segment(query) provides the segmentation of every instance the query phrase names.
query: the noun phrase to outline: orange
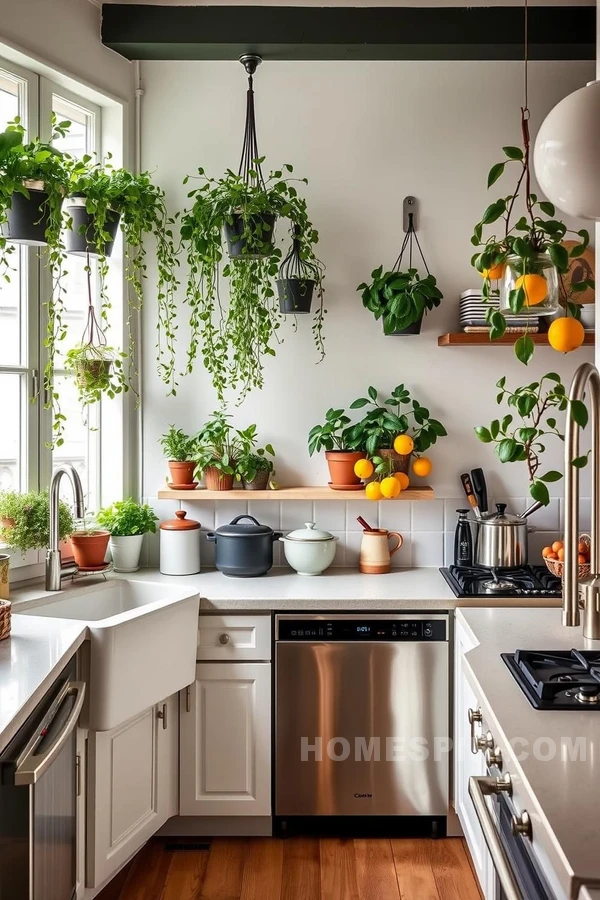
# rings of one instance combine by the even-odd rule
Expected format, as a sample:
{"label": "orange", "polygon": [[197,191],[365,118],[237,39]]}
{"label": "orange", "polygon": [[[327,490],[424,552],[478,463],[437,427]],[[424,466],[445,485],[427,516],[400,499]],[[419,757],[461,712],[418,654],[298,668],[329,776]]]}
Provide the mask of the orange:
{"label": "orange", "polygon": [[412,467],[414,474],[420,477],[424,477],[428,476],[431,472],[433,467],[431,462],[428,458],[424,456],[414,460]]}
{"label": "orange", "polygon": [[588,563],[588,561],[587,557],[582,554],[578,555],[578,564],[582,565]]}
{"label": "orange", "polygon": [[558,560],[560,561],[564,561],[564,558],[565,552],[564,548],[562,548],[557,551]]}
{"label": "orange", "polygon": [[551,546],[547,546],[542,549],[542,553],[541,554],[543,558],[545,558],[549,556],[553,551]]}
{"label": "orange", "polygon": [[369,460],[365,458],[359,460],[355,463],[354,470],[355,475],[361,479],[365,479],[369,478],[373,474],[374,468],[373,463]]}
{"label": "orange", "polygon": [[380,488],[382,496],[387,499],[394,499],[401,493],[401,487],[399,481],[392,476],[388,476],[381,481]]}
{"label": "orange", "polygon": [[482,277],[486,278],[490,280],[497,280],[503,277],[506,267],[506,262],[501,262],[488,269],[484,268],[481,273]]}
{"label": "orange", "polygon": [[562,550],[564,545],[562,541],[556,541],[552,544],[551,548],[553,552],[558,553],[558,552],[561,548]]}
{"label": "orange", "polygon": [[379,482],[375,481],[370,483],[366,485],[365,492],[366,498],[373,501],[377,501],[382,499],[382,493],[381,488]]}
{"label": "orange", "polygon": [[393,476],[399,483],[402,490],[407,490],[409,483],[409,478],[407,474],[403,472],[396,472]]}
{"label": "orange", "polygon": [[548,559],[555,560],[559,559],[557,553],[551,550],[547,555],[546,558]]}
{"label": "orange", "polygon": [[564,316],[553,321],[550,325],[548,332],[548,340],[551,346],[558,352],[567,353],[572,351],[580,347],[584,341],[585,333],[584,328],[580,321],[570,316]]}
{"label": "orange", "polygon": [[583,541],[578,542],[578,553],[585,555],[587,554],[589,549],[587,543]]}
{"label": "orange", "polygon": [[394,441],[394,451],[400,455],[407,455],[413,452],[414,446],[414,441],[408,434],[399,434]]}
{"label": "orange", "polygon": [[525,294],[525,305],[530,307],[542,303],[546,298],[548,294],[548,285],[544,276],[537,274],[527,274],[519,277],[515,283],[515,289],[524,288]]}

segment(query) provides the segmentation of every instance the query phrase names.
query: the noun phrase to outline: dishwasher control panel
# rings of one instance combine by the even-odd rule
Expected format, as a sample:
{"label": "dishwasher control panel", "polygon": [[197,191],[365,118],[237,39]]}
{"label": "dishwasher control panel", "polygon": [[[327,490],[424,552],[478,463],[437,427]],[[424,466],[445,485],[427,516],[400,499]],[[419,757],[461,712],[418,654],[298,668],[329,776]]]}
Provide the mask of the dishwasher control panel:
{"label": "dishwasher control panel", "polygon": [[364,617],[353,619],[339,618],[330,619],[309,620],[305,619],[280,618],[278,622],[278,640],[291,641],[331,642],[340,641],[377,641],[392,642],[415,641],[447,641],[447,621],[443,619],[411,619],[407,617],[383,620]]}

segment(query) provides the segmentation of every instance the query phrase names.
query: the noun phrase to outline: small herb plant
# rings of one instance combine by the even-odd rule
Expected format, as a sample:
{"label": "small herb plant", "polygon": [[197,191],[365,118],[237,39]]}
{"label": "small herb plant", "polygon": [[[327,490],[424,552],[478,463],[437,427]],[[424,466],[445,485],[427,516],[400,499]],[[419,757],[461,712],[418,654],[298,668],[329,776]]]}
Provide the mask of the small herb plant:
{"label": "small herb plant", "polygon": [[[211,377],[220,401],[227,387],[240,389],[240,400],[253,388],[261,388],[263,384],[263,361],[265,356],[274,356],[281,321],[274,288],[282,252],[273,243],[273,217],[285,217],[296,227],[303,260],[317,264],[313,249],[319,236],[308,217],[306,201],[299,196],[294,182],[307,183],[306,179],[291,179],[292,166],[286,165],[275,171],[264,181],[259,176],[262,159],[256,159],[247,179],[229,169],[221,179],[209,178],[201,167],[196,175],[202,183],[188,193],[193,205],[182,214],[181,235],[190,271],[186,295],[191,331],[186,372],[192,372],[198,353]],[[237,228],[237,240],[242,249],[240,254],[223,265],[223,230]],[[227,309],[222,305],[218,293],[220,274],[229,281],[229,303]],[[320,326],[314,338],[319,346],[321,330]]]}
{"label": "small herb plant", "polygon": [[264,447],[257,447],[257,425],[253,424],[238,433],[241,444],[240,451],[237,459],[236,472],[237,479],[252,483],[256,478],[259,472],[268,472],[269,476],[275,473],[273,460],[267,457],[275,458],[275,450],[269,442]]}
{"label": "small herb plant", "polygon": [[203,471],[207,468],[215,468],[224,475],[236,475],[237,461],[243,450],[243,444],[240,432],[233,427],[229,421],[231,417],[221,410],[214,412],[198,434],[197,460],[199,470]]}
{"label": "small herb plant", "polygon": [[156,523],[158,519],[151,507],[147,504],[141,505],[136,503],[133,499],[129,498],[121,501],[117,501],[110,506],[99,510],[97,516],[97,523],[116,537],[121,537],[139,535],[156,532]]}
{"label": "small herb plant", "polygon": [[[564,442],[564,433],[559,429],[556,414],[564,412],[569,408],[574,419],[582,427],[586,426],[588,418],[587,408],[582,401],[569,402],[564,385],[557,373],[547,373],[538,381],[510,390],[506,388],[506,378],[502,377],[496,384],[498,390],[496,401],[498,405],[504,403],[517,414],[518,420],[510,412],[500,419],[494,419],[489,426],[477,426],[474,431],[481,442],[494,444],[497,457],[502,463],[525,462],[527,466],[530,496],[545,505],[551,502],[547,484],[559,481],[563,476],[562,472],[550,470],[540,475],[541,457],[546,448],[548,437],[555,437]],[[587,464],[587,454],[572,461],[573,465],[580,468]]]}
{"label": "small herb plant", "polygon": [[[428,409],[412,398],[404,384],[397,385],[388,398],[381,403],[377,389],[371,385],[367,390],[368,397],[357,398],[349,407],[353,410],[371,407],[362,420],[346,430],[345,439],[350,449],[361,450],[373,457],[380,449],[392,449],[397,436],[411,432],[416,455],[426,452],[439,438],[447,435],[447,431],[440,421],[431,417]],[[405,412],[402,407],[410,407]]]}
{"label": "small herb plant", "polygon": [[308,442],[309,455],[323,451],[344,451],[356,449],[350,446],[348,438],[348,427],[351,423],[351,419],[346,414],[344,409],[337,409],[331,408],[326,411],[324,423],[313,427],[309,433]]}
{"label": "small herb plant", "polygon": [[[30,550],[47,548],[50,542],[49,523],[49,491],[22,493],[14,491],[0,492],[0,539],[14,549],[24,553]],[[74,531],[73,519],[70,508],[61,500],[59,506],[59,536],[62,541]]]}
{"label": "small herb plant", "polygon": [[186,434],[181,428],[177,429],[174,425],[170,425],[168,431],[160,437],[159,442],[167,459],[171,461],[180,462],[188,462],[195,459],[197,447],[197,438]]}
{"label": "small herb plant", "polygon": [[371,284],[361,283],[356,290],[362,291],[362,301],[365,308],[372,312],[376,320],[382,319],[385,336],[403,331],[416,322],[425,314],[438,306],[443,296],[437,285],[435,277],[430,273],[421,278],[417,269],[411,268],[406,271],[393,271],[383,272],[383,266],[379,266],[371,275],[372,280]]}

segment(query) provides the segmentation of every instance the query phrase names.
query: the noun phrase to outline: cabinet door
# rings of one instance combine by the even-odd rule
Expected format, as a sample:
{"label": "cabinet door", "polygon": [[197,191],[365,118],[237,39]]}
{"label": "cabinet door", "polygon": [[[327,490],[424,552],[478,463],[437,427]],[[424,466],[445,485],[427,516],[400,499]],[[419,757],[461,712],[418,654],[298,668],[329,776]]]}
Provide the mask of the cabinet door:
{"label": "cabinet door", "polygon": [[177,810],[178,703],[176,694],[162,703],[148,709],[112,730],[105,732],[90,732],[88,742],[88,788],[87,883],[88,887],[98,887],[116,872]]}
{"label": "cabinet door", "polygon": [[181,692],[180,735],[180,814],[214,816],[267,816],[271,814],[271,666],[267,663],[202,663],[197,665],[196,682],[186,691]]}

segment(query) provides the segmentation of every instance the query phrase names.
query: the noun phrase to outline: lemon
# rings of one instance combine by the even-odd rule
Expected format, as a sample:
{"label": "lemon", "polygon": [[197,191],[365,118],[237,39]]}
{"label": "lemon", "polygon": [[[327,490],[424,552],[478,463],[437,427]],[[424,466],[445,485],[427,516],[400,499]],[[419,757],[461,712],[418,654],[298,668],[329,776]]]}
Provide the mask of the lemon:
{"label": "lemon", "polygon": [[369,460],[365,458],[357,461],[354,466],[354,472],[357,477],[361,479],[365,479],[369,478],[373,474],[374,468],[373,463]]}
{"label": "lemon", "polygon": [[366,498],[370,500],[376,501],[382,499],[382,493],[380,483],[376,481],[366,484],[365,492]]}
{"label": "lemon", "polygon": [[380,488],[382,496],[387,499],[394,499],[400,494],[401,488],[399,481],[393,476],[388,476],[381,481]]}
{"label": "lemon", "polygon": [[544,276],[537,274],[527,274],[519,277],[515,283],[515,289],[524,288],[526,300],[525,305],[530,307],[542,303],[546,298],[548,294],[548,285]]}
{"label": "lemon", "polygon": [[414,441],[408,434],[399,434],[394,441],[394,451],[400,455],[408,455],[414,450]]}
{"label": "lemon", "polygon": [[431,461],[426,457],[421,457],[414,460],[412,467],[414,474],[420,477],[424,477],[428,476],[431,472],[433,467]]}
{"label": "lemon", "polygon": [[409,478],[407,474],[403,472],[396,472],[393,476],[398,482],[400,484],[401,490],[406,490],[409,485]]}
{"label": "lemon", "polygon": [[559,352],[566,353],[570,352],[580,347],[584,341],[585,333],[584,328],[580,321],[574,318],[565,316],[554,320],[550,325],[548,332],[548,340],[550,345]]}

